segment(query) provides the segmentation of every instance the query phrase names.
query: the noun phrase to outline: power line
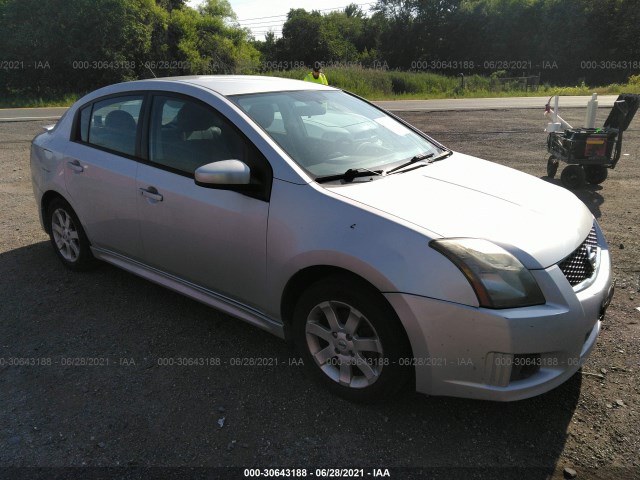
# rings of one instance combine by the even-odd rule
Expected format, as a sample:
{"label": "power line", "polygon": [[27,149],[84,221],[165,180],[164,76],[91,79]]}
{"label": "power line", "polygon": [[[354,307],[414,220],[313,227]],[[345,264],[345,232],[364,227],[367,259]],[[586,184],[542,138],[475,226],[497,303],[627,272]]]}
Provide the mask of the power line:
{"label": "power line", "polygon": [[245,25],[258,25],[264,23],[281,23],[285,21],[284,17],[282,20],[267,20],[258,22],[254,22],[242,23]]}
{"label": "power line", "polygon": [[288,15],[286,14],[281,14],[283,15],[268,16],[264,17],[260,17],[252,18],[248,19],[238,20],[240,22],[254,20],[259,20],[268,18],[285,17]]}
{"label": "power line", "polygon": [[[260,20],[274,18],[287,17],[289,13],[285,14],[270,16],[258,17],[246,19],[236,20],[239,22],[249,22],[255,20]],[[314,9],[312,11],[324,12],[327,11],[342,10],[346,9],[351,4],[341,7],[337,7],[322,9],[318,10]],[[376,2],[364,2],[366,3],[354,4],[357,6],[374,5]]]}
{"label": "power line", "polygon": [[[268,33],[272,33],[275,35],[282,36],[282,29],[289,14],[287,14],[250,18],[249,19],[237,20],[237,22],[241,28],[246,28],[255,36],[263,36]],[[350,5],[354,5],[349,3],[349,5],[342,7],[327,8],[318,10],[314,9],[312,11],[322,12],[337,11],[343,11]],[[363,3],[355,4],[358,7],[375,5],[375,2],[365,2]]]}
{"label": "power line", "polygon": [[276,25],[282,25],[283,23],[284,22],[280,21],[275,22],[271,21],[269,22],[261,22],[253,24],[243,24],[242,26],[246,27],[249,26],[254,26],[257,28],[262,28],[263,26]]}

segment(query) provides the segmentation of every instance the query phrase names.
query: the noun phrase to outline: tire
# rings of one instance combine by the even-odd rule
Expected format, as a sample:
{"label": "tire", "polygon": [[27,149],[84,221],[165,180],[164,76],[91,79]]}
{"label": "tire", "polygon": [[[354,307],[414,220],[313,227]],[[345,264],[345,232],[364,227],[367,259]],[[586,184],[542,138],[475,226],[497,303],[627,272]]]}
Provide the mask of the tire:
{"label": "tire", "polygon": [[61,198],[57,198],[52,201],[48,207],[46,215],[47,225],[51,243],[57,256],[67,268],[76,271],[82,271],[90,269],[96,266],[97,262],[91,253],[90,244],[82,226],[77,216],[69,204]]}
{"label": "tire", "polygon": [[301,296],[295,308],[292,327],[294,343],[304,362],[306,368],[333,393],[348,400],[363,403],[375,403],[389,398],[407,385],[412,373],[409,342],[397,316],[381,295],[365,284],[347,276],[340,275],[328,278],[312,285]]}
{"label": "tire", "polygon": [[586,181],[591,184],[601,184],[607,179],[608,175],[608,168],[601,166],[596,166],[593,165],[589,166],[584,166]]}
{"label": "tire", "polygon": [[559,161],[553,156],[550,156],[548,160],[547,167],[547,177],[551,179],[555,177],[559,165]]}
{"label": "tire", "polygon": [[563,184],[566,188],[574,190],[584,187],[585,183],[586,175],[584,169],[579,165],[568,165],[562,172],[561,176],[561,180]]}

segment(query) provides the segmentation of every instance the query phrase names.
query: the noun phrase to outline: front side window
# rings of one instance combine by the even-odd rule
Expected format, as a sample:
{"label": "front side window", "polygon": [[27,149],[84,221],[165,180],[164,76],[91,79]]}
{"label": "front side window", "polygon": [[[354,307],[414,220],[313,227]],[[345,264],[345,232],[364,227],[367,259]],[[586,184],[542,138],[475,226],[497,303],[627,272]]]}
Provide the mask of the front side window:
{"label": "front side window", "polygon": [[220,160],[238,159],[242,161],[245,156],[242,139],[221,115],[203,104],[191,100],[166,96],[156,96],[153,101],[149,145],[149,159],[153,163],[191,174],[200,166]]}
{"label": "front side window", "polygon": [[223,160],[240,160],[248,166],[251,172],[250,183],[256,198],[268,200],[273,176],[271,166],[259,150],[224,116],[212,108],[196,100],[180,97],[155,95],[152,102],[149,137],[149,162],[161,168],[167,167],[177,173],[194,175],[196,169],[207,164]]}
{"label": "front side window", "polygon": [[84,142],[131,156],[135,155],[137,128],[143,100],[143,96],[126,96],[103,100],[83,109],[80,114],[80,139]]}
{"label": "front side window", "polygon": [[241,95],[230,98],[238,105],[287,152],[294,161],[314,176],[328,176],[340,174],[350,169],[389,169],[417,156],[441,153],[441,149],[397,120],[363,101],[341,91],[293,91],[258,94]]}

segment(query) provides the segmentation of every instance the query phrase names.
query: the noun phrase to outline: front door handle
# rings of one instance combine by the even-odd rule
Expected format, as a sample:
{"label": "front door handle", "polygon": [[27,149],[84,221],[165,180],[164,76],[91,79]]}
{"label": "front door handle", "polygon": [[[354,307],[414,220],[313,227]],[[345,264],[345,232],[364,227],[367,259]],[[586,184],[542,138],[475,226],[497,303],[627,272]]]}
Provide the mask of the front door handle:
{"label": "front door handle", "polygon": [[163,201],[163,197],[162,195],[158,193],[157,189],[154,187],[149,187],[147,188],[139,188],[141,195],[154,201],[159,202]]}
{"label": "front door handle", "polygon": [[67,161],[67,165],[70,169],[76,173],[82,173],[84,170],[84,168],[77,159],[72,161]]}

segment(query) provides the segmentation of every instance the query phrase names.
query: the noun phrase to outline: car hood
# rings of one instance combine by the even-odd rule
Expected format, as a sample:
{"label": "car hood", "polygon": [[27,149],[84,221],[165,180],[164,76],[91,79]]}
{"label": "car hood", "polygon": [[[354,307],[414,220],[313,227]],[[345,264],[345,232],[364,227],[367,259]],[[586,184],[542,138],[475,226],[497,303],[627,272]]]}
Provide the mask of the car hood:
{"label": "car hood", "polygon": [[350,184],[330,187],[333,192],[370,207],[402,219],[430,232],[434,238],[470,237],[486,239],[500,245],[515,255],[529,268],[545,268],[565,258],[583,242],[593,225],[593,216],[585,205],[571,192],[529,175],[510,168],[459,153],[455,153],[444,160],[406,172],[367,182],[357,180]]}

